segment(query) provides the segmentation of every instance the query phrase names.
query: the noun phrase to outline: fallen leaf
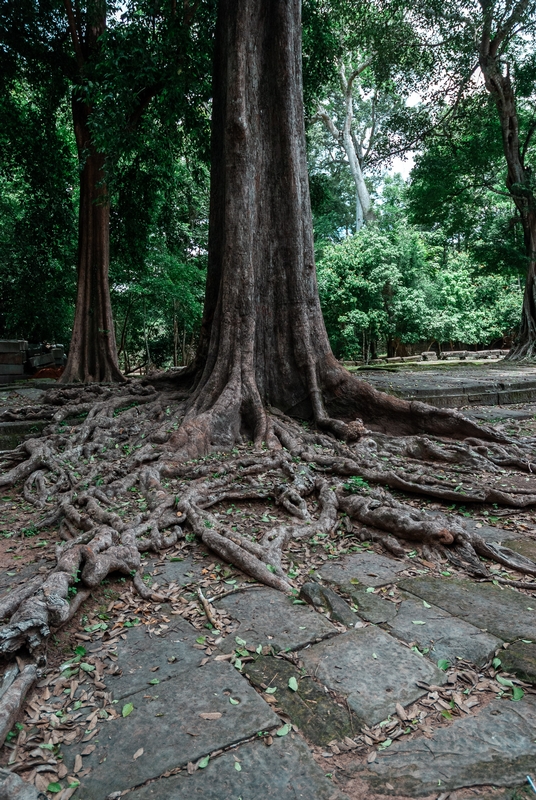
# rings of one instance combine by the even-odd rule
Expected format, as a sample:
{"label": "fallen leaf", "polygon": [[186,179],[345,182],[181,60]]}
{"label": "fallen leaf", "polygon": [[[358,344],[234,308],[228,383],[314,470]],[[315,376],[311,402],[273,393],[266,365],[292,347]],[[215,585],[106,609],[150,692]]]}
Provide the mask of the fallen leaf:
{"label": "fallen leaf", "polygon": [[407,721],[408,717],[403,707],[400,703],[396,703],[395,709],[398,716],[402,721]]}
{"label": "fallen leaf", "polygon": [[222,713],[218,712],[202,712],[198,714],[202,718],[206,720],[216,720],[221,718],[222,717]]}
{"label": "fallen leaf", "polygon": [[133,711],[134,707],[132,703],[128,703],[123,706],[122,711],[122,717],[126,717]]}
{"label": "fallen leaf", "polygon": [[133,760],[137,760],[144,752],[144,748],[142,747],[137,750],[133,756]]}
{"label": "fallen leaf", "polygon": [[291,691],[296,692],[298,689],[298,684],[296,678],[293,676],[291,676],[288,681],[288,685],[291,690]]}
{"label": "fallen leaf", "polygon": [[368,756],[367,759],[367,763],[369,763],[369,764],[375,761],[377,757],[377,753],[376,751],[372,751]]}
{"label": "fallen leaf", "polygon": [[202,769],[206,768],[209,762],[210,758],[210,756],[205,756],[198,762],[197,767],[201,769]]}
{"label": "fallen leaf", "polygon": [[75,774],[81,771],[83,766],[82,757],[80,754],[77,754],[75,758],[74,766],[74,770],[73,770]]}

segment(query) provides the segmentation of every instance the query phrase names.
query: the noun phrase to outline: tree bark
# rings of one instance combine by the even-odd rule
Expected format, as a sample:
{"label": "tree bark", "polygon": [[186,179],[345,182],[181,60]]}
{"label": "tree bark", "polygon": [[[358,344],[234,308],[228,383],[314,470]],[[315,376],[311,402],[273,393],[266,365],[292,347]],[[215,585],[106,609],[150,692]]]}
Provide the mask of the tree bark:
{"label": "tree bark", "polygon": [[523,231],[527,262],[527,270],[519,335],[507,358],[514,360],[536,357],[536,199],[532,185],[532,170],[525,166],[525,153],[535,128],[529,130],[525,144],[521,145],[515,91],[510,74],[510,65],[503,60],[500,53],[501,44],[510,36],[526,5],[521,1],[513,10],[508,20],[492,35],[491,30],[492,22],[487,4],[483,4],[484,24],[480,45],[479,62],[487,90],[495,102],[501,126],[503,149],[507,165],[506,185],[519,213]]}
{"label": "tree bark", "polygon": [[79,158],[81,163],[79,220],[77,297],[72,338],[66,367],[60,381],[64,383],[81,382],[111,382],[124,380],[119,367],[112,313],[108,278],[109,268],[109,221],[110,205],[105,179],[104,163],[105,155],[97,151],[92,141],[88,123],[89,112],[86,105],[73,98],[73,118]]}
{"label": "tree bark", "polygon": [[221,0],[217,23],[214,72],[209,260],[203,323],[196,363],[181,380],[195,374],[194,390],[182,425],[170,443],[189,457],[232,446],[245,437],[277,447],[267,409],[276,408],[292,416],[313,419],[318,426],[348,437],[359,424],[350,425],[358,416],[377,428],[402,433],[430,432],[475,435],[478,429],[460,416],[386,396],[350,375],[333,356],[324,325],[317,290],[306,157],[302,94],[300,0]]}

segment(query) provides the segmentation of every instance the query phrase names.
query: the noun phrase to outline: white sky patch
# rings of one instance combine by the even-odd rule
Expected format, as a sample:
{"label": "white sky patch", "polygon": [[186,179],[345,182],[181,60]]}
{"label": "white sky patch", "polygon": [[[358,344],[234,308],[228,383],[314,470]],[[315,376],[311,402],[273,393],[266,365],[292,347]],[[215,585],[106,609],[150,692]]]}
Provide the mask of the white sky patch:
{"label": "white sky patch", "polygon": [[392,175],[400,173],[404,180],[407,180],[414,165],[414,154],[411,152],[402,157],[395,157],[388,171],[388,174]]}

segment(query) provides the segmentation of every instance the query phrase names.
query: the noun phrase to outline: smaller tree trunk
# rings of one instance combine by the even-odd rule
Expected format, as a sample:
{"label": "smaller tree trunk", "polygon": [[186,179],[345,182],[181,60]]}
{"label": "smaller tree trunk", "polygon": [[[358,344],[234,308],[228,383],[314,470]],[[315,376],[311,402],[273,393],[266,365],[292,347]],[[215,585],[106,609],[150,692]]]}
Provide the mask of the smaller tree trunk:
{"label": "smaller tree trunk", "polygon": [[105,178],[104,164],[105,156],[97,151],[92,142],[88,122],[88,107],[73,99],[73,117],[79,157],[82,167],[80,182],[80,194],[77,295],[73,331],[66,367],[59,382],[65,383],[114,382],[124,380],[119,367],[108,280],[109,264],[109,219],[110,207]]}
{"label": "smaller tree trunk", "polygon": [[489,19],[486,18],[480,46],[479,61],[486,88],[495,103],[502,130],[503,149],[508,169],[506,181],[506,185],[519,213],[523,230],[527,262],[527,269],[521,323],[518,337],[507,358],[517,360],[536,357],[536,198],[534,193],[531,169],[525,166],[524,158],[533,130],[528,133],[525,145],[521,146],[515,91],[511,78],[509,65],[502,63],[499,52],[500,43],[509,36],[517,20],[513,11],[510,19],[491,36]]}

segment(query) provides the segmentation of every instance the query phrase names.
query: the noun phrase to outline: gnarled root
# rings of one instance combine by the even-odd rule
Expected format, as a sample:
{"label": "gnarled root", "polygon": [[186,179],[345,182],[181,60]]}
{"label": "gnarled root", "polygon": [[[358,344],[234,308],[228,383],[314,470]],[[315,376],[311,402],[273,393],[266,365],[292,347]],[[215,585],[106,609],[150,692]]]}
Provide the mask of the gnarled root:
{"label": "gnarled root", "polygon": [[[367,429],[361,420],[339,421],[317,406],[317,428],[304,427],[281,412],[263,409],[252,392],[237,407],[231,388],[207,408],[197,404],[188,410],[184,397],[128,385],[96,395],[83,422],[66,430],[61,423],[68,408],[88,406],[80,389],[75,404],[67,389],[49,397],[64,402],[52,415],[49,431],[40,439],[31,439],[17,450],[10,469],[0,478],[3,487],[24,481],[23,495],[43,514],[36,526],[57,526],[60,533],[54,569],[0,599],[0,655],[8,659],[23,649],[35,658],[34,669],[44,663],[49,632],[69,620],[93,590],[112,571],[132,576],[135,588],[145,598],[159,599],[142,580],[140,553],[173,546],[182,537],[185,522],[204,546],[255,580],[287,593],[300,588],[288,573],[287,552],[319,534],[326,543],[342,535],[354,535],[351,519],[370,530],[372,538],[400,559],[405,557],[404,543],[421,546],[423,558],[432,563],[447,558],[459,568],[480,579],[490,579],[486,559],[535,577],[536,564],[506,548],[488,543],[448,517],[432,516],[397,499],[384,487],[456,502],[495,502],[519,508],[536,505],[536,486],[532,486],[533,444],[530,440],[510,440],[466,421],[459,415],[443,415],[435,409],[417,408],[419,423],[437,414],[440,436],[418,434],[396,437]],[[271,501],[280,517],[271,528],[255,535],[234,530],[216,506],[247,501]],[[526,489],[503,487],[505,473],[515,471],[530,477]],[[446,430],[468,434],[466,441],[454,442],[441,438]],[[256,448],[244,444],[247,419],[255,432]],[[376,428],[393,401],[392,397],[376,417]],[[406,421],[416,409],[408,403],[403,409]],[[215,447],[230,449],[238,444],[231,454],[214,453]],[[341,388],[343,401],[350,391],[346,385]],[[374,402],[377,395],[367,389],[366,396]],[[131,509],[133,494],[139,507]]]}

